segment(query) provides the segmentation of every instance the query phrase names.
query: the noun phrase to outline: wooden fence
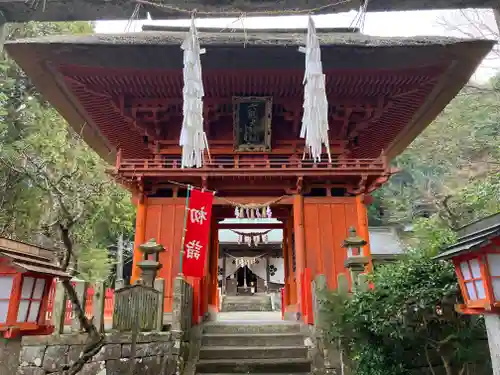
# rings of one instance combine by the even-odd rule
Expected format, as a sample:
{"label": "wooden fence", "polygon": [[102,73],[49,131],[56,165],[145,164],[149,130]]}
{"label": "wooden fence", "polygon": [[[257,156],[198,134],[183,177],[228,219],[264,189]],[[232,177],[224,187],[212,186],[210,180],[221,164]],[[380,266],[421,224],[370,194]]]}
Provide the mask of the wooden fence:
{"label": "wooden fence", "polygon": [[[113,317],[114,303],[114,289],[108,287],[105,292],[104,309],[104,321],[111,321]],[[88,286],[86,291],[85,312],[87,318],[91,318],[93,315],[93,305],[95,290],[92,286]],[[54,306],[54,302],[56,283],[55,279],[50,290],[46,318],[47,321],[51,321]],[[71,302],[67,299],[65,312],[64,325],[71,325],[74,315],[72,308]]]}

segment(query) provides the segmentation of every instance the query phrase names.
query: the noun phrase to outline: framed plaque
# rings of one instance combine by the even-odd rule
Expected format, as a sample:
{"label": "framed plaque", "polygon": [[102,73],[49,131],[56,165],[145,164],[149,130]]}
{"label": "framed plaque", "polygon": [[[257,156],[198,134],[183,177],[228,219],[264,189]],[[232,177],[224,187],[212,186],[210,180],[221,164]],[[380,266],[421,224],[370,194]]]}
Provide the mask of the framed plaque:
{"label": "framed plaque", "polygon": [[263,152],[271,150],[271,129],[272,107],[272,97],[233,97],[233,114],[235,151],[261,151]]}

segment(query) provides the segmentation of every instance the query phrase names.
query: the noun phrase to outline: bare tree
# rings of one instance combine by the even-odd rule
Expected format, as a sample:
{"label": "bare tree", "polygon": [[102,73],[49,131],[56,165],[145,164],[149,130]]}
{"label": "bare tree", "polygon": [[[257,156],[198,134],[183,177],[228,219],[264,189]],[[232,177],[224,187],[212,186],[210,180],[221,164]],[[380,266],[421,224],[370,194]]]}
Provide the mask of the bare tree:
{"label": "bare tree", "polygon": [[[471,39],[481,39],[500,40],[500,33],[499,29],[500,19],[500,14],[496,11],[489,9],[461,9],[450,12],[444,17],[439,20],[438,24],[444,27],[451,34],[458,37],[463,37]],[[488,71],[488,75],[494,76],[500,69],[500,46],[497,44],[483,62],[481,68]],[[491,91],[491,87],[471,82],[467,86],[467,88],[483,91]]]}
{"label": "bare tree", "polygon": [[[66,168],[55,168],[53,163],[40,157],[34,152],[24,149],[16,148],[16,158],[0,157],[0,162],[17,174],[24,177],[32,184],[45,192],[52,208],[47,216],[47,221],[42,228],[45,235],[50,237],[62,250],[60,256],[60,264],[62,269],[74,275],[77,271],[69,266],[72,262],[76,262],[75,245],[73,237],[75,228],[84,222],[92,198],[102,193],[106,184],[101,181],[94,181],[90,178],[84,178],[88,171],[81,171],[76,162],[72,167],[70,162]],[[72,304],[74,313],[88,336],[88,341],[79,360],[63,369],[65,375],[73,375],[78,373],[86,362],[99,352],[104,344],[104,335],[99,333],[92,320],[86,317],[74,288],[69,280],[64,280],[62,283]]]}

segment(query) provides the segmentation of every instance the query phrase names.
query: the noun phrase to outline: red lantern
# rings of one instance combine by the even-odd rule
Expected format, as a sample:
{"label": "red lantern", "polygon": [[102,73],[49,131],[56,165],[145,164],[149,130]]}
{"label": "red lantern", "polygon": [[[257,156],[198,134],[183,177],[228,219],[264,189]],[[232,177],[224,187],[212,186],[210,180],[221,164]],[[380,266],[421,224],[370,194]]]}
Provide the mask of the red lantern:
{"label": "red lantern", "polygon": [[71,277],[52,262],[54,253],[48,250],[16,241],[0,238],[0,330],[4,337],[12,337],[19,334],[40,334],[49,333],[54,329],[46,320],[45,315],[47,307],[50,288],[55,277],[66,278]]}
{"label": "red lantern", "polygon": [[500,222],[478,231],[470,231],[459,239],[457,244],[450,247],[443,253],[436,257],[436,259],[452,259],[465,303],[464,305],[457,306],[461,312],[468,314],[500,313]]}

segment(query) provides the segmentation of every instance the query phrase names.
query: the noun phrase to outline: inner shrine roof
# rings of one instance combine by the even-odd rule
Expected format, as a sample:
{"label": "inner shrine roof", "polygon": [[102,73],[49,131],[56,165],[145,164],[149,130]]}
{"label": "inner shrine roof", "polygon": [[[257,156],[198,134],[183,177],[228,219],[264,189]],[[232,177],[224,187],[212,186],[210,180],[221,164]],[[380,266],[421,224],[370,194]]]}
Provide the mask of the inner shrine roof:
{"label": "inner shrine roof", "polygon": [[[78,36],[53,36],[13,41],[6,43],[6,49],[30,77],[39,90],[99,154],[109,161],[114,161],[116,148],[120,147],[125,158],[147,158],[153,154],[143,142],[142,134],[117,112],[115,102],[120,98],[182,100],[182,72],[183,60],[180,45],[185,36],[185,28],[171,31],[148,31],[124,34],[98,34]],[[391,158],[401,152],[441,111],[466,83],[482,59],[491,49],[495,42],[486,40],[468,40],[444,37],[387,38],[369,36],[357,33],[342,33],[337,30],[318,29],[322,53],[322,58],[330,104],[346,99],[361,102],[378,98],[391,100],[391,104],[381,117],[360,137],[360,145],[353,157],[377,158],[383,148]],[[303,94],[304,54],[298,52],[297,47],[304,44],[305,31],[249,30],[245,33],[205,29],[199,29],[200,43],[208,49],[202,58],[206,102],[220,100],[221,96],[230,97],[235,94],[280,96],[302,100]],[[180,128],[180,122],[168,125]]]}

